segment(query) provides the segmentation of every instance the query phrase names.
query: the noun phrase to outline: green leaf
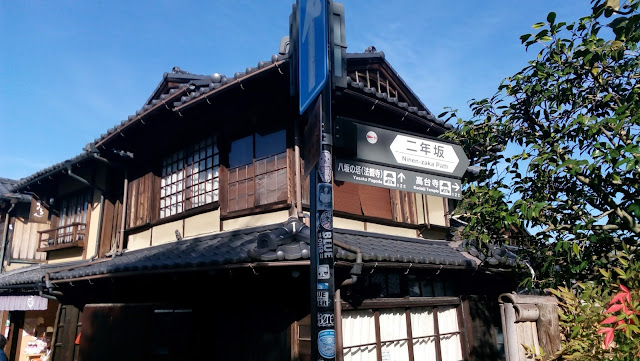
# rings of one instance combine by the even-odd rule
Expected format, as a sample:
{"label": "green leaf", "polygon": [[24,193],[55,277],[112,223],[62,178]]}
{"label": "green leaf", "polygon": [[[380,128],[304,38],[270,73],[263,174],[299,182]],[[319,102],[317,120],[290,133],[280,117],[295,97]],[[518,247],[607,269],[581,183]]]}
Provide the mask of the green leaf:
{"label": "green leaf", "polygon": [[544,22],[537,22],[539,23],[535,23],[532,27],[533,29],[537,29],[542,27],[546,25]]}
{"label": "green leaf", "polygon": [[579,257],[580,252],[580,248],[577,243],[573,243],[573,251],[577,257],[578,255]]}
{"label": "green leaf", "polygon": [[556,17],[556,13],[554,12],[550,12],[547,17],[547,21],[552,24],[555,22]]}

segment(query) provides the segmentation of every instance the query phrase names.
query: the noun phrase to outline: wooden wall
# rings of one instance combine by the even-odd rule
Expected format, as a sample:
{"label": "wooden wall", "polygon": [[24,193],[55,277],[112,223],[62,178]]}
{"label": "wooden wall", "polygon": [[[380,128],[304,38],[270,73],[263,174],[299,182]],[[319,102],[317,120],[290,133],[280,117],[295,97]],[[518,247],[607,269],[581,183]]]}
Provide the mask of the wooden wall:
{"label": "wooden wall", "polygon": [[360,216],[371,217],[402,223],[416,225],[418,224],[418,218],[416,202],[414,194],[408,192],[346,182],[334,183],[334,210],[340,212],[344,212]]}
{"label": "wooden wall", "polygon": [[151,172],[140,177],[130,181],[128,186],[127,213],[127,228],[139,226],[148,224],[158,219],[159,215],[160,194],[159,189],[159,178]]}
{"label": "wooden wall", "polygon": [[37,232],[51,228],[50,223],[39,223],[29,222],[28,219],[18,217],[14,219],[13,226],[14,227],[13,234],[11,241],[11,246],[10,257],[14,260],[25,260],[46,261],[46,252],[35,252],[39,247],[40,234]]}

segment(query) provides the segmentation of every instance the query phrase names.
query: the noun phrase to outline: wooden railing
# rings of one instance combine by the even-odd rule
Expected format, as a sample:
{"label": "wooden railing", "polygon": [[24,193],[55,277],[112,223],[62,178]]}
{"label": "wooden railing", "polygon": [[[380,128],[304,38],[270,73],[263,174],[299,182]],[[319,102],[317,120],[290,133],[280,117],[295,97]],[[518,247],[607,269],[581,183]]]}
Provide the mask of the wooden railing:
{"label": "wooden railing", "polygon": [[76,247],[84,247],[85,232],[86,228],[86,223],[80,223],[78,222],[41,231],[37,231],[40,235],[38,252],[45,252],[57,249]]}

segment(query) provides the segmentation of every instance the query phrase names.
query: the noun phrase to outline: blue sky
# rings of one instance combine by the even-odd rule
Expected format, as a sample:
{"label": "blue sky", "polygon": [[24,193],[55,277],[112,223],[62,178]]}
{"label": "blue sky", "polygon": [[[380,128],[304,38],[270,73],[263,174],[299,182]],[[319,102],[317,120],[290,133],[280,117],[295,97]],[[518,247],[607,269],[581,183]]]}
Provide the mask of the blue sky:
{"label": "blue sky", "polygon": [[[207,1],[69,1],[22,1],[0,0],[0,177],[18,179],[79,154],[85,145],[140,108],[164,75],[176,66],[193,73],[204,74],[221,73],[229,76],[277,53],[280,39],[288,34],[288,19],[293,1],[276,0],[264,1],[211,0]],[[345,0],[347,52],[361,52],[371,44],[384,53],[389,62],[433,113],[439,114],[445,107],[458,108],[461,116],[469,116],[467,103],[470,99],[491,96],[502,79],[520,70],[536,53],[535,49],[528,52],[520,45],[519,36],[532,31],[531,24],[545,20],[549,11],[557,12],[557,21],[572,21],[589,13],[589,1],[511,0],[426,1]]]}

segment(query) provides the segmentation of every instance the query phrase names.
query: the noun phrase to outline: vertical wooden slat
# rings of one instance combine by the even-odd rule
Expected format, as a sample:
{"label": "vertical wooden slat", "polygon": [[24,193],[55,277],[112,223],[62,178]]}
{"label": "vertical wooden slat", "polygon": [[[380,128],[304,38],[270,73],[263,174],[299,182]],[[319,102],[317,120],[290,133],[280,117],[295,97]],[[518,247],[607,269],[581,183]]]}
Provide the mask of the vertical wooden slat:
{"label": "vertical wooden slat", "polygon": [[115,210],[115,206],[112,200],[106,197],[105,196],[103,207],[101,233],[99,237],[100,244],[99,247],[99,257],[103,257],[107,253],[111,250],[111,244],[113,233],[113,227]]}
{"label": "vertical wooden slat", "polygon": [[295,155],[292,149],[287,148],[286,152],[286,156],[287,162],[286,161],[287,197],[287,204],[295,204],[296,201],[294,196],[295,192],[295,184],[296,186],[295,178],[296,180],[295,173]]}
{"label": "vertical wooden slat", "polygon": [[221,215],[225,215],[228,213],[229,201],[229,197],[228,193],[229,189],[229,172],[226,166],[220,164],[219,173],[219,193],[220,211]]}
{"label": "vertical wooden slat", "polygon": [[376,351],[377,359],[378,361],[382,361],[381,341],[381,337],[380,324],[379,316],[380,314],[378,309],[374,313],[375,330],[376,342]]}
{"label": "vertical wooden slat", "polygon": [[[14,237],[20,244],[20,249],[18,257],[20,259],[25,259],[27,255],[28,249],[28,240],[30,235],[30,231],[25,219],[19,218],[16,222],[16,226],[20,225],[20,232],[18,233],[14,232]],[[15,236],[19,236],[18,240]]]}
{"label": "vertical wooden slat", "polygon": [[460,330],[460,339],[462,350],[463,359],[467,360],[469,357],[469,353],[470,349],[467,328],[470,324],[468,317],[468,311],[469,309],[468,304],[468,300],[463,300],[461,305],[457,307],[458,329]]}
{"label": "vertical wooden slat", "polygon": [[400,191],[396,190],[390,190],[391,200],[391,208],[392,212],[393,220],[397,222],[402,222],[402,211]]}
{"label": "vertical wooden slat", "polygon": [[127,223],[126,228],[132,227],[136,225],[135,219],[136,211],[137,197],[138,183],[137,179],[129,182],[127,212],[126,219],[127,217]]}
{"label": "vertical wooden slat", "polygon": [[411,318],[409,309],[406,309],[405,312],[407,328],[407,334],[408,342],[409,360],[414,360],[413,340],[412,329]]}
{"label": "vertical wooden slat", "polygon": [[[150,221],[153,222],[159,219],[160,199],[160,187],[161,183],[160,181],[160,177],[154,173],[150,173],[151,177],[151,183],[150,190],[151,194],[150,215]],[[183,176],[183,190],[185,187],[186,181]],[[184,201],[184,195],[183,197],[183,203]],[[184,211],[184,205],[183,208]]]}
{"label": "vertical wooden slat", "polygon": [[434,307],[432,313],[433,311],[434,323],[434,330],[436,337],[435,336],[436,352],[436,360],[438,361],[442,361],[441,347],[440,336],[439,326],[438,319],[438,307]]}

